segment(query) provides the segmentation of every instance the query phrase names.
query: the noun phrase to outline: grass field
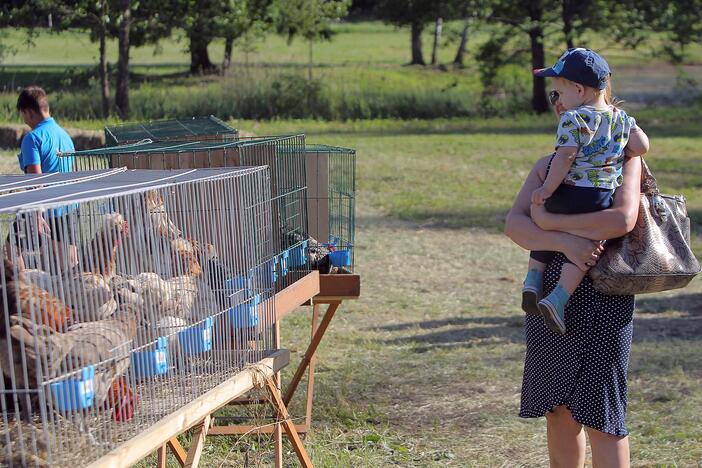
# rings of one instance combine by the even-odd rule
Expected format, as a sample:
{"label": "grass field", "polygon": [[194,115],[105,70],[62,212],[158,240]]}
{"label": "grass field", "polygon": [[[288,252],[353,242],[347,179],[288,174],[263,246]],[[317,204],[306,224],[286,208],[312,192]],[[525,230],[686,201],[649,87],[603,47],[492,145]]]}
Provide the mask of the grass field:
{"label": "grass field", "polygon": [[[493,111],[505,113],[529,108],[530,70],[527,61],[500,74],[495,95],[489,97],[485,108],[480,106],[482,88],[479,77],[479,68],[473,57],[478,48],[490,35],[491,27],[484,26],[471,34],[465,68],[457,71],[450,66],[457,44],[446,39],[439,51],[439,63],[449,67],[406,67],[409,57],[409,31],[374,22],[335,25],[337,33],[332,42],[314,44],[314,81],[307,83],[307,43],[297,40],[288,45],[285,39],[272,35],[259,45],[256,52],[246,54],[235,48],[233,71],[229,76],[188,77],[185,73],[188,68],[187,42],[178,34],[156,46],[133,48],[130,61],[132,75],[131,103],[133,119],[154,118],[213,113],[225,117],[270,118],[273,114],[290,118],[311,117],[320,119],[411,118],[482,115]],[[2,39],[3,43],[16,49],[16,54],[7,57],[0,68],[0,111],[0,120],[15,120],[14,103],[16,88],[31,83],[40,83],[53,93],[54,112],[67,118],[93,118],[101,114],[96,79],[97,47],[84,32],[72,31],[56,34],[42,32],[35,38],[33,47],[27,47],[24,31],[12,30]],[[636,52],[603,42],[598,36],[591,36],[582,41],[603,52],[614,68],[615,91],[634,106],[687,102],[699,93],[699,84],[702,80],[702,46],[695,44],[688,48],[689,57],[685,65],[676,69],[651,53],[658,45],[656,38]],[[564,47],[560,35],[550,35],[545,42],[549,63]],[[223,44],[216,40],[210,47],[212,61],[219,64],[222,60]],[[116,61],[116,43],[111,41],[107,59],[114,65]],[[424,40],[426,58],[430,52],[431,31],[427,30]],[[446,31],[457,31],[461,24],[449,23]]]}
{"label": "grass field", "polygon": [[[504,217],[514,196],[535,160],[552,148],[554,117],[521,114],[507,118],[330,120],[231,120],[234,127],[260,135],[304,131],[309,142],[348,146],[358,150],[357,272],[362,275],[362,299],[344,304],[321,345],[318,356],[313,430],[304,441],[318,467],[437,466],[546,466],[545,421],[517,419],[524,349],[523,314],[517,301],[528,255],[501,234]],[[629,421],[634,466],[698,466],[702,458],[702,427],[699,423],[702,392],[702,280],[696,279],[687,289],[637,298],[630,376]],[[359,96],[380,106],[400,100],[409,111],[455,101],[469,109],[480,90],[476,64],[469,59],[465,70],[406,67],[410,33],[377,23],[339,24],[334,42],[315,45],[314,76],[328,84],[336,95]],[[694,226],[693,243],[697,256],[702,256],[702,144],[700,103],[671,108],[667,104],[685,102],[694,84],[681,85],[680,71],[650,56],[650,48],[637,52],[610,46],[603,50],[615,70],[615,90],[629,101],[633,114],[651,138],[650,164],[664,192],[685,194]],[[165,41],[158,56],[150,46],[133,50],[132,61],[136,86],[131,100],[135,107],[163,106],[164,112],[176,112],[180,101],[195,95],[204,113],[210,101],[235,86],[254,93],[249,81],[273,80],[284,74],[305,75],[307,44],[271,37],[254,53],[234,57],[240,70],[229,77],[186,77],[187,59],[183,42]],[[56,99],[53,113],[66,126],[99,130],[106,123],[100,120],[68,120],[67,106],[94,106],[93,82],[86,70],[95,65],[97,47],[82,33],[40,34],[33,49],[23,48],[21,32],[11,32],[7,40],[20,48],[0,66],[0,108],[0,120],[14,120],[15,87],[31,82],[46,83]],[[205,447],[203,466],[271,466],[271,446],[266,439],[211,439]],[[301,309],[283,322],[283,346],[291,350],[293,365],[302,357],[309,334],[309,309]],[[688,62],[682,69],[691,79],[702,80],[702,45],[692,45]],[[0,170],[16,172],[15,149],[1,152]],[[441,63],[451,62],[455,43],[441,48]],[[470,52],[487,37],[485,30],[471,37]],[[212,61],[221,61],[222,43],[211,45]],[[549,38],[550,61],[563,46]],[[293,405],[293,417],[302,416],[301,400]],[[110,61],[117,56],[112,43]],[[293,453],[285,455],[292,467]]]}

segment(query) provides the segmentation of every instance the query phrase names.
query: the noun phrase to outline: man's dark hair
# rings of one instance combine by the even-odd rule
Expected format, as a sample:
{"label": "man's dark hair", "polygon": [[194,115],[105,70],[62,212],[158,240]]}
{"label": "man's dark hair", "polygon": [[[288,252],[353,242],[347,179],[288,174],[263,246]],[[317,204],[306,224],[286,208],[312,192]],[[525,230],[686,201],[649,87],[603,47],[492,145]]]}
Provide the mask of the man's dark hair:
{"label": "man's dark hair", "polygon": [[48,112],[49,108],[48,99],[45,91],[41,88],[37,86],[28,86],[21,91],[17,101],[17,110],[21,111],[29,108],[39,114],[43,111]]}

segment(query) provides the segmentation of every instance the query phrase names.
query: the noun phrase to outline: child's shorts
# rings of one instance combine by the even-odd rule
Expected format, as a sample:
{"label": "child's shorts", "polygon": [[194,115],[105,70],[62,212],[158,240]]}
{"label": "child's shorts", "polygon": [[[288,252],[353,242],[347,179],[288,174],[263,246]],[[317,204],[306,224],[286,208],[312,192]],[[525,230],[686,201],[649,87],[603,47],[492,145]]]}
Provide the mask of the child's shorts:
{"label": "child's shorts", "polygon": [[[613,200],[614,189],[607,189],[592,187],[583,187],[564,184],[561,184],[553,194],[545,202],[545,207],[548,212],[560,214],[579,214],[603,210],[611,207]],[[530,256],[539,262],[547,264],[553,259],[555,252],[547,251],[531,251]]]}

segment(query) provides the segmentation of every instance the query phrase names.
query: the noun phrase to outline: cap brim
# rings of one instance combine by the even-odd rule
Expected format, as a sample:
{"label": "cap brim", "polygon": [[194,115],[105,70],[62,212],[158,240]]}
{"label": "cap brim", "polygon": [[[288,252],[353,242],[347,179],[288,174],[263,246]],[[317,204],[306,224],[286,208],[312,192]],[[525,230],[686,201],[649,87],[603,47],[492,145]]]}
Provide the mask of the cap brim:
{"label": "cap brim", "polygon": [[533,70],[533,74],[538,77],[555,77],[559,75],[552,69],[554,68],[548,67],[550,68],[536,69]]}

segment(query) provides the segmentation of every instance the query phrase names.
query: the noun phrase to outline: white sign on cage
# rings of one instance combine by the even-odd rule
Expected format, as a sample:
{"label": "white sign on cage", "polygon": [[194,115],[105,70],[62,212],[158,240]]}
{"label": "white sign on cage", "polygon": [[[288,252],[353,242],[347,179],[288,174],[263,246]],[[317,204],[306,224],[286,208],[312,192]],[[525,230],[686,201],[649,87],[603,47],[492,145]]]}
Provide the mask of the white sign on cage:
{"label": "white sign on cage", "polygon": [[62,175],[57,183],[40,186],[28,175],[24,183],[0,178],[0,223],[6,254],[0,277],[2,284],[0,327],[0,369],[4,375],[0,390],[0,463],[4,466],[81,466],[96,460],[266,356],[274,349],[274,253],[269,171],[268,167],[163,171],[119,171]]}

